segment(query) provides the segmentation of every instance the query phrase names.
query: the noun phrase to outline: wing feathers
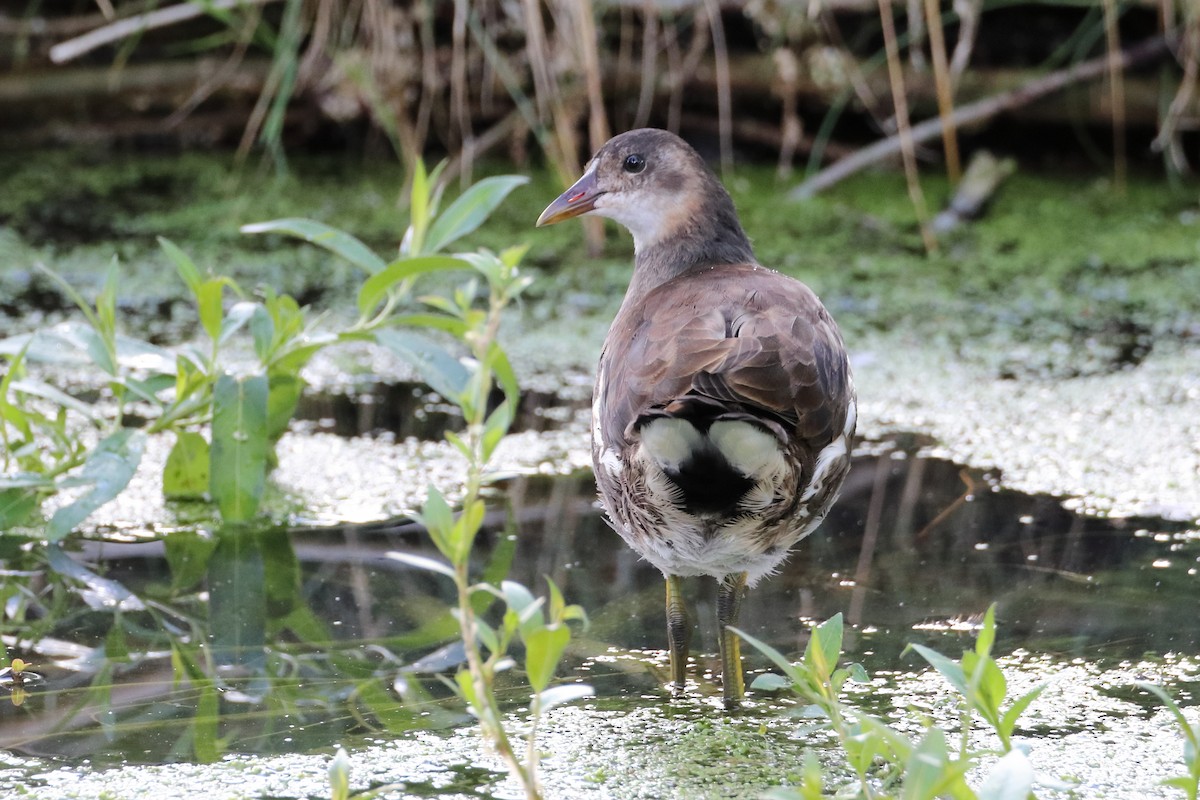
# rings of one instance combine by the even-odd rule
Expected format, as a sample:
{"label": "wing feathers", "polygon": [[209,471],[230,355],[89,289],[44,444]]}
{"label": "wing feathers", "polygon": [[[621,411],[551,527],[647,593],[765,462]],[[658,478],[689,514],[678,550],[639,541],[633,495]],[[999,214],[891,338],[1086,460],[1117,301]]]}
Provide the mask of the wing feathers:
{"label": "wing feathers", "polygon": [[619,448],[628,444],[640,421],[656,416],[682,414],[758,419],[761,426],[799,442],[810,452],[818,452],[841,431],[852,390],[846,356],[839,333],[816,296],[800,282],[749,263],[691,275],[663,283],[639,301],[623,307],[610,330],[603,356],[606,385],[596,387],[604,396],[606,444]]}

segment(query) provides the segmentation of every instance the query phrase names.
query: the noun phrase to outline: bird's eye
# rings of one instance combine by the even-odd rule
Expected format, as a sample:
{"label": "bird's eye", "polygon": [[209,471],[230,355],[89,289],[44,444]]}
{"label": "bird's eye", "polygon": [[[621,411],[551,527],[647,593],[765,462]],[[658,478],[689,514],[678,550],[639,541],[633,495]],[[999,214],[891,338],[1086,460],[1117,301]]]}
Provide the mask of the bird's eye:
{"label": "bird's eye", "polygon": [[631,174],[636,174],[642,172],[645,168],[646,162],[643,156],[639,154],[631,154],[624,159],[623,166],[624,171]]}

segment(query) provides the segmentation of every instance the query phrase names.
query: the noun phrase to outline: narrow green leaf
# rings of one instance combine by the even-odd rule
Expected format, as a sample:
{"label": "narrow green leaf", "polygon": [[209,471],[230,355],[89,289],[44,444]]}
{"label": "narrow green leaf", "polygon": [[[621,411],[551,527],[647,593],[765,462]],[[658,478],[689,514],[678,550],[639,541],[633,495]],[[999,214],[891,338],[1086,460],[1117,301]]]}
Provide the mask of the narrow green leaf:
{"label": "narrow green leaf", "polygon": [[[89,404],[77,399],[55,387],[42,381],[26,378],[22,378],[11,383],[11,389],[26,395],[40,397],[63,407],[74,411],[82,415],[87,419],[94,419],[96,415],[94,408]],[[0,385],[0,393],[4,392],[4,387]]]}
{"label": "narrow green leaf", "polygon": [[210,492],[225,522],[247,521],[257,513],[264,487],[269,447],[267,442],[268,380],[264,374],[238,379],[224,373],[218,380],[213,395],[212,442],[210,452]]}
{"label": "narrow green leaf", "polygon": [[470,328],[463,320],[454,317],[437,314],[404,314],[393,316],[388,320],[390,324],[398,326],[406,326],[426,328],[444,331],[458,338],[462,338]]}
{"label": "narrow green leaf", "polygon": [[912,644],[909,646],[920,655],[944,677],[952,686],[965,696],[968,694],[968,684],[962,666],[947,657],[928,647],[917,644]]}
{"label": "narrow green leaf", "polygon": [[[866,774],[879,758],[899,764],[909,759],[914,749],[910,743],[893,752],[888,734],[893,732],[886,726],[871,718],[864,716],[857,725],[850,725],[844,743],[847,759],[854,771],[860,774]],[[822,709],[823,713],[828,714],[828,710]]]}
{"label": "narrow green leaf", "polygon": [[411,255],[421,254],[433,210],[431,206],[433,200],[428,176],[423,159],[417,158],[413,166],[410,196],[410,224],[404,235],[402,243],[402,252]]}
{"label": "narrow green leaf", "polygon": [[79,336],[84,346],[84,350],[95,365],[108,375],[113,376],[118,375],[117,363],[114,353],[101,331],[97,329],[86,329],[79,332]]}
{"label": "narrow green leaf", "polygon": [[71,557],[57,543],[48,543],[45,548],[46,559],[49,566],[57,573],[78,583],[81,588],[77,590],[77,596],[85,602],[91,609],[108,613],[116,611],[140,611],[145,609],[145,605],[139,597],[118,581],[100,576]]}
{"label": "narrow green leaf", "polygon": [[221,319],[224,312],[224,288],[227,284],[221,278],[214,281],[205,281],[196,286],[196,311],[200,319],[200,325],[214,342],[221,336]]}
{"label": "narrow green leaf", "polygon": [[790,678],[795,682],[800,679],[800,671],[779,651],[770,645],[735,627],[730,626],[730,630],[756,649],[765,655]]}
{"label": "narrow green leaf", "polygon": [[114,255],[106,272],[105,279],[96,301],[96,316],[99,322],[98,329],[102,336],[109,342],[114,342],[116,331],[116,308],[118,277],[118,261]]}
{"label": "narrow green leaf", "polygon": [[213,680],[206,677],[192,680],[192,689],[198,695],[196,712],[192,718],[191,730],[193,750],[193,756],[199,764],[215,763],[220,757],[219,723],[220,717],[219,697]]}
{"label": "narrow green leaf", "polygon": [[409,331],[381,330],[375,333],[376,341],[413,365],[423,379],[434,391],[453,402],[459,402],[468,384],[470,372],[460,361],[439,344],[420,334]]}
{"label": "narrow green leaf", "polygon": [[247,301],[241,301],[233,305],[221,320],[218,334],[216,338],[217,344],[224,344],[239,330],[249,322],[260,304]]}
{"label": "narrow green leaf", "polygon": [[477,713],[480,706],[476,693],[471,674],[467,669],[461,669],[455,676],[455,682],[458,692],[470,709]]}
{"label": "narrow green leaf", "polygon": [[843,624],[841,612],[815,627],[806,648],[804,662],[819,680],[829,680],[840,658],[843,635]]}
{"label": "narrow green leaf", "polygon": [[478,637],[480,641],[490,652],[495,654],[504,652],[506,649],[506,644],[502,643],[500,637],[495,628],[490,625],[481,619],[476,619],[476,628]]}
{"label": "narrow green leaf", "polygon": [[939,785],[943,779],[948,763],[948,753],[944,734],[940,729],[931,727],[927,729],[923,738],[906,762],[900,800],[931,800],[936,796]]}
{"label": "narrow green leaf", "polygon": [[209,558],[217,545],[217,540],[210,535],[181,530],[163,538],[164,552],[171,576],[171,589],[175,592],[183,592],[195,587],[203,579],[207,572]]}
{"label": "narrow green leaf", "polygon": [[589,684],[571,683],[551,687],[538,694],[540,709],[543,713],[556,706],[595,695],[594,689]]}
{"label": "narrow green leaf", "polygon": [[398,551],[389,551],[385,556],[389,559],[401,562],[418,569],[435,572],[454,579],[456,573],[450,564],[417,554]]}
{"label": "narrow green leaf", "polygon": [[447,430],[444,434],[444,438],[469,462],[475,457],[470,445],[456,432]]}
{"label": "narrow green leaf", "polygon": [[1179,776],[1162,780],[1160,784],[1167,787],[1178,788],[1184,791],[1190,799],[1196,795],[1197,780],[1190,776]]}
{"label": "narrow green leaf", "polygon": [[455,551],[450,541],[451,532],[454,525],[454,519],[449,505],[442,494],[434,485],[430,484],[427,489],[426,501],[417,519],[424,525],[438,549],[449,559],[454,559]]}
{"label": "narrow green leaf", "polygon": [[563,621],[563,616],[566,609],[566,604],[560,589],[553,580],[547,576],[545,577],[549,593],[549,618],[551,622],[558,622]]}
{"label": "narrow green leaf", "polygon": [[372,274],[382,271],[386,266],[385,262],[376,255],[362,242],[352,235],[317,221],[301,218],[287,218],[264,222],[244,225],[239,229],[244,233],[252,234],[267,233],[283,233],[298,237],[335,253],[368,273]]}
{"label": "narrow green leaf", "polygon": [[43,264],[38,263],[38,268],[52,280],[62,292],[84,315],[93,330],[98,330],[101,326],[93,308],[73,286],[61,276]]}
{"label": "narrow green leaf", "polygon": [[[308,363],[314,355],[330,345],[343,341],[356,340],[352,337],[344,337],[337,335],[328,335],[319,334],[303,336],[304,345],[294,341],[279,349],[273,356],[270,365],[270,371],[273,376],[286,373],[294,375],[300,372]],[[364,336],[368,341],[370,336]]]}
{"label": "narrow green leaf", "polygon": [[206,384],[206,377],[198,362],[193,360],[193,356],[185,354],[176,359],[176,370],[175,391],[177,404],[188,398],[192,393]]}
{"label": "narrow green leaf", "polygon": [[316,641],[329,642],[328,634],[306,605],[306,599],[301,590],[301,566],[288,533],[281,528],[272,528],[259,533],[264,562],[264,586],[268,623],[268,636],[278,634],[287,625],[305,626],[319,637]]}
{"label": "narrow green leaf", "polygon": [[385,298],[389,292],[402,282],[417,278],[422,275],[452,270],[468,269],[470,265],[465,261],[457,257],[432,255],[405,257],[392,262],[373,274],[363,282],[358,294],[357,303],[359,312],[364,316],[369,316]]}
{"label": "narrow green leaf", "polygon": [[531,607],[535,606],[537,600],[525,586],[514,581],[506,581],[501,582],[501,590],[507,606],[521,616]]}
{"label": "narrow green leaf", "polygon": [[30,472],[19,472],[0,476],[0,489],[42,489],[53,490],[55,486],[54,479],[43,474]]}
{"label": "narrow green leaf", "polygon": [[255,354],[265,366],[269,361],[276,338],[275,324],[272,317],[263,305],[257,305],[250,316],[249,325],[254,346]]}
{"label": "narrow green leaf", "polygon": [[538,628],[523,638],[526,646],[525,667],[530,685],[536,693],[540,693],[548,687],[563,653],[570,639],[570,632],[564,624]]}
{"label": "narrow green leaf", "polygon": [[86,492],[69,504],[58,509],[52,517],[46,531],[47,541],[58,542],[72,531],[97,509],[114,498],[126,488],[140,464],[145,444],[145,435],[141,430],[121,429],[104,438],[88,456],[78,474],[59,480],[58,485],[60,489],[83,486],[89,487]]}
{"label": "narrow green leaf", "polygon": [[261,536],[254,530],[227,529],[219,532],[217,546],[209,557],[206,579],[209,599],[208,604],[212,656],[217,666],[235,666],[252,670],[262,669],[266,665],[267,617],[265,582],[265,562]]}
{"label": "narrow green leaf", "polygon": [[104,656],[109,662],[129,662],[129,649],[126,635],[121,622],[121,615],[118,611],[113,617],[112,623],[105,637]]}
{"label": "narrow green leaf", "polygon": [[995,638],[996,629],[995,624],[995,613],[996,605],[994,603],[990,605],[985,613],[983,624],[976,638],[975,652],[982,657],[990,654]]}
{"label": "narrow green leaf", "polygon": [[1002,671],[989,654],[983,664],[978,687],[978,694],[982,709],[991,722],[998,719],[1000,706],[1007,694],[1007,683]]}
{"label": "narrow green leaf", "polygon": [[[517,549],[517,526],[511,514],[506,521],[505,531],[495,540],[480,578],[483,584],[498,585],[505,579],[511,569]],[[473,604],[474,612],[481,616],[494,601],[481,594]]]}
{"label": "narrow green leaf", "polygon": [[463,236],[478,228],[513,189],[528,182],[528,177],[509,175],[485,178],[471,186],[442,213],[435,220],[429,230],[424,247],[425,252],[436,253]]}
{"label": "narrow green leaf", "polygon": [[751,684],[750,689],[772,692],[788,690],[792,688],[792,682],[785,677],[776,673],[764,673],[757,676]]}
{"label": "narrow green leaf", "polygon": [[464,563],[468,560],[476,537],[482,527],[486,511],[486,506],[482,500],[476,500],[470,505],[465,507],[455,523],[452,537],[457,549],[455,559],[460,563]]}
{"label": "narrow green leaf", "polygon": [[493,342],[489,348],[484,364],[495,374],[496,378],[504,392],[505,398],[514,408],[518,407],[520,399],[520,393],[515,373],[506,353],[498,343]]}
{"label": "narrow green leaf", "polygon": [[159,236],[157,240],[161,248],[176,267],[177,272],[194,296],[198,294],[202,282],[201,273],[192,260],[184,251],[167,238]]}
{"label": "narrow green leaf", "polygon": [[1193,745],[1198,744],[1194,735],[1192,726],[1177,703],[1166,691],[1163,687],[1147,682],[1137,682],[1135,685],[1157,696],[1164,704],[1176,721],[1181,730]]}
{"label": "narrow green leaf", "polygon": [[[337,751],[328,768],[328,778],[330,786],[330,794],[331,800],[350,800],[350,759],[344,748],[338,747]],[[374,684],[375,680],[368,683]]]}
{"label": "narrow green leaf", "polygon": [[151,405],[161,407],[167,404],[158,398],[158,394],[174,387],[175,379],[173,375],[155,374],[144,380],[127,375],[122,378],[121,383],[130,393]]}
{"label": "narrow green leaf", "polygon": [[166,460],[163,471],[163,495],[171,499],[201,499],[210,486],[210,456],[208,443],[199,433],[187,431],[176,431],[176,440]]}
{"label": "narrow green leaf", "polygon": [[117,363],[128,368],[163,375],[174,375],[177,358],[175,353],[145,340],[122,334],[116,334],[114,342]]}
{"label": "narrow green leaf", "polygon": [[8,530],[24,524],[39,506],[38,493],[30,489],[12,487],[0,490],[0,530]]}
{"label": "narrow green leaf", "polygon": [[276,443],[286,431],[294,415],[305,385],[304,380],[294,374],[271,375],[269,382],[267,436],[269,442]]}

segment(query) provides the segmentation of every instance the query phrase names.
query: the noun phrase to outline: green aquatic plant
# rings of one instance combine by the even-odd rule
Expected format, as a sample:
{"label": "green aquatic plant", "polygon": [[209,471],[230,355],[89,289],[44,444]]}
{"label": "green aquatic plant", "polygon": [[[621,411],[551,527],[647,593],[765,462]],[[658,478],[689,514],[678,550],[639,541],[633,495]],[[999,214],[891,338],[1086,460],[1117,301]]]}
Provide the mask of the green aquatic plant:
{"label": "green aquatic plant", "polygon": [[[189,290],[206,340],[175,352],[122,336],[117,329],[117,272],[115,263],[93,307],[63,280],[50,273],[85,315],[85,323],[70,327],[72,351],[102,371],[110,399],[107,415],[24,375],[21,365],[44,344],[42,331],[6,344],[10,363],[0,387],[0,431],[6,446],[0,513],[29,526],[42,501],[64,488],[88,488],[56,512],[47,527],[48,553],[95,510],[125,489],[138,469],[147,436],[159,433],[175,437],[163,471],[163,490],[170,498],[211,498],[228,530],[203,556],[212,595],[213,648],[202,653],[182,640],[170,643],[174,670],[200,694],[191,737],[196,758],[208,762],[219,756],[216,667],[235,666],[261,674],[266,661],[266,593],[271,587],[256,522],[276,443],[286,431],[304,386],[300,371],[322,348],[370,340],[409,361],[431,388],[460,408],[466,428],[445,436],[467,461],[467,479],[455,509],[444,490],[431,485],[419,517],[446,561],[395,553],[395,559],[451,577],[457,592],[456,614],[467,663],[448,683],[478,719],[484,736],[531,798],[539,797],[537,725],[545,709],[591,693],[585,685],[550,686],[571,636],[568,621],[587,621],[581,607],[567,604],[553,583],[543,599],[489,567],[480,581],[469,570],[473,545],[482,527],[491,458],[513,422],[520,396],[512,366],[498,339],[501,319],[531,281],[518,268],[525,247],[445,255],[444,250],[479,226],[524,177],[504,176],[481,179],[442,211],[441,168],[428,175],[420,164],[412,177],[411,218],[396,259],[385,261],[352,235],[312,220],[291,218],[244,226],[245,233],[281,233],[305,239],[346,259],[366,273],[357,295],[357,319],[343,327],[319,326],[320,319],[289,296],[264,287],[255,298],[227,276],[204,275],[183,250],[164,238],[159,243]],[[505,727],[495,687],[496,675],[514,664],[508,651],[523,644],[525,674],[531,690],[529,731],[522,756]],[[447,294],[413,295],[415,283],[428,275],[456,270],[471,276]],[[78,446],[67,412],[74,409],[94,423],[98,444]],[[247,335],[254,358],[249,364],[229,357],[235,335]],[[486,613],[497,599],[505,606],[498,625],[488,621]],[[43,413],[24,400],[35,395],[58,411]],[[104,692],[112,676],[103,672],[93,684]],[[128,410],[136,404],[142,424],[133,428]],[[38,440],[50,439],[55,447],[38,447]],[[305,626],[303,617],[283,624]],[[494,388],[504,397],[493,404]]]}
{"label": "green aquatic plant", "polygon": [[[1043,689],[1039,687],[1012,701],[1005,711],[1000,708],[1008,696],[1005,678],[991,654],[995,633],[994,606],[988,609],[973,649],[957,662],[925,646],[912,645],[960,694],[961,737],[957,748],[951,747],[944,732],[928,723],[918,740],[841,699],[846,681],[868,682],[868,675],[860,664],[840,666],[843,626],[841,613],[814,628],[801,662],[795,664],[774,648],[741,631],[736,633],[765,655],[783,672],[760,675],[750,688],[767,691],[791,690],[809,704],[800,713],[817,727],[831,730],[858,782],[856,797],[869,799],[930,800],[949,796],[958,800],[995,800],[1030,797],[1036,777],[1024,753],[1012,747],[1011,734],[1018,718]],[[824,779],[813,761],[806,764],[801,786],[776,789],[768,796],[777,800],[805,800],[822,796]],[[974,750],[968,739],[976,715],[986,721],[997,734],[1002,747],[992,750]],[[977,789],[967,784],[966,775],[989,757],[999,757]]]}
{"label": "green aquatic plant", "polygon": [[1140,688],[1153,694],[1161,700],[1170,713],[1183,738],[1183,760],[1187,770],[1186,774],[1168,778],[1162,781],[1162,785],[1182,790],[1189,800],[1196,800],[1200,793],[1200,723],[1194,723],[1188,720],[1179,704],[1160,686],[1145,682],[1137,684]]}
{"label": "green aquatic plant", "polygon": [[[97,509],[124,491],[139,469],[148,436],[162,433],[175,437],[161,477],[168,499],[211,499],[226,524],[246,524],[257,517],[276,445],[291,421],[305,383],[300,373],[313,356],[327,347],[357,341],[373,341],[411,362],[432,388],[450,398],[466,389],[471,370],[433,334],[448,334],[464,343],[475,321],[469,308],[477,286],[473,278],[450,297],[411,297],[415,281],[432,273],[458,269],[492,281],[502,274],[516,276],[521,247],[497,255],[485,252],[444,255],[440,252],[479,227],[512,190],[527,180],[521,176],[494,176],[472,185],[441,213],[440,169],[428,176],[420,165],[413,179],[410,222],[398,258],[388,262],[351,235],[307,219],[285,219],[243,227],[246,233],[284,232],[307,239],[348,260],[365,273],[358,294],[359,317],[347,326],[334,327],[290,296],[263,286],[256,297],[226,275],[205,275],[182,249],[163,237],[158,242],[189,291],[205,341],[173,351],[120,333],[118,321],[119,268],[114,260],[93,304],[53,271],[42,268],[85,318],[0,341],[0,435],[4,470],[0,478],[0,529],[37,528],[46,499],[72,491],[71,499],[54,511],[42,530],[45,541],[62,541]],[[33,361],[68,366],[97,375],[106,392],[97,402],[85,402],[27,373]],[[493,344],[486,367],[498,375],[515,404],[516,383],[504,352]],[[255,362],[232,365],[237,336],[248,336]],[[525,278],[513,277],[509,291]]]}

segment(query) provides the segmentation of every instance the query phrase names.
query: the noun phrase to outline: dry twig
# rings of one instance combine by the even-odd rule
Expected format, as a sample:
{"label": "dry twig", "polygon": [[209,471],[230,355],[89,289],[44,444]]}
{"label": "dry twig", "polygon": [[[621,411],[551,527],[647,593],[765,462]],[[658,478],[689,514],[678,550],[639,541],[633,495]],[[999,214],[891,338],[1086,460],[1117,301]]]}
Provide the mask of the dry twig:
{"label": "dry twig", "polygon": [[[1110,66],[1110,56],[1105,54],[1049,74],[1018,88],[959,107],[954,112],[954,123],[959,128],[986,120],[1003,112],[1018,108],[1074,84],[1100,78]],[[901,151],[900,136],[896,135],[856,151],[853,155],[839,161],[794,188],[788,195],[794,199],[806,198],[870,166],[893,156]],[[1156,35],[1120,52],[1118,59],[1122,69],[1154,60],[1167,52],[1168,46],[1178,40],[1176,36]],[[911,128],[912,141],[917,143],[929,141],[941,135],[942,121],[934,117]]]}

